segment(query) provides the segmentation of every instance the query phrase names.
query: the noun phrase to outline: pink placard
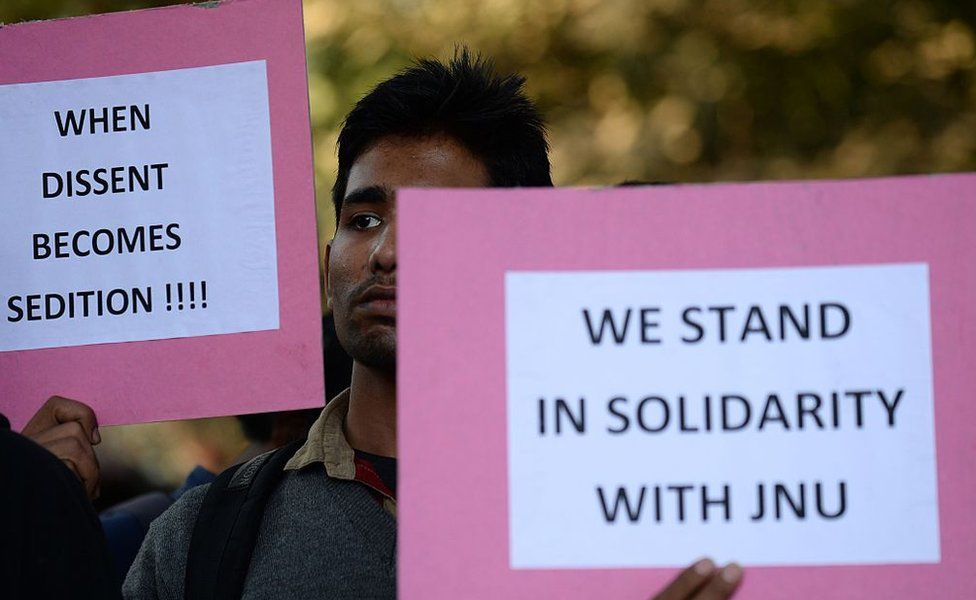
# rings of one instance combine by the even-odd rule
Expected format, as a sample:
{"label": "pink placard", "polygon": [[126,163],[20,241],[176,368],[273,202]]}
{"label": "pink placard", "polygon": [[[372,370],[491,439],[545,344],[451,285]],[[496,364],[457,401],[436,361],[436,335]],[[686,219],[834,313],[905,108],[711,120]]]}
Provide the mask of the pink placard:
{"label": "pink placard", "polygon": [[[738,598],[975,598],[976,523],[971,507],[976,488],[976,407],[971,355],[976,351],[976,243],[976,174],[851,181],[699,185],[589,190],[406,190],[399,193],[399,438],[400,442],[399,583],[402,598],[649,598],[677,573],[676,569],[511,569],[506,367],[506,272],[703,270],[905,264],[928,264],[938,505],[938,556],[927,564],[882,564],[835,566],[748,566]],[[668,544],[649,534],[648,544]]]}
{"label": "pink placard", "polygon": [[300,0],[235,0],[219,2],[5,26],[0,31],[0,84],[27,83],[146,73],[260,61],[266,65],[277,260],[278,328],[263,331],[132,342],[0,352],[0,409],[18,429],[50,395],[63,395],[90,403],[103,425],[291,409],[323,405],[324,390],[313,178],[302,11]]}

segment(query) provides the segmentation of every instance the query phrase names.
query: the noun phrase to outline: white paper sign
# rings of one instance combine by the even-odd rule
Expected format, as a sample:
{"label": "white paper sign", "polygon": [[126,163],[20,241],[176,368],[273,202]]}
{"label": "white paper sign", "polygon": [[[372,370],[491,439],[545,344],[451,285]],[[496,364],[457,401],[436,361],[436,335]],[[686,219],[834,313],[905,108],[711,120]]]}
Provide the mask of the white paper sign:
{"label": "white paper sign", "polygon": [[110,77],[0,86],[0,173],[3,220],[0,248],[1,351],[278,329],[278,293],[268,91],[265,61]]}
{"label": "white paper sign", "polygon": [[656,272],[511,272],[506,275],[510,528],[512,568],[683,566],[704,555],[754,565],[805,565],[939,562],[939,547],[927,264],[840,267]]}

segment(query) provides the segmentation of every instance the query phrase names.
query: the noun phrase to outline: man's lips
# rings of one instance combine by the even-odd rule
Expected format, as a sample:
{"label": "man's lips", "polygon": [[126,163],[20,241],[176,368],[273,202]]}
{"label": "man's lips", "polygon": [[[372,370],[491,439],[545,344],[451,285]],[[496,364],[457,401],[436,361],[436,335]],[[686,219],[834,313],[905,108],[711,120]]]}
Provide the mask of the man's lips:
{"label": "man's lips", "polygon": [[396,313],[396,288],[387,286],[372,286],[362,294],[357,302],[357,307],[368,312],[376,313],[381,316],[395,317]]}

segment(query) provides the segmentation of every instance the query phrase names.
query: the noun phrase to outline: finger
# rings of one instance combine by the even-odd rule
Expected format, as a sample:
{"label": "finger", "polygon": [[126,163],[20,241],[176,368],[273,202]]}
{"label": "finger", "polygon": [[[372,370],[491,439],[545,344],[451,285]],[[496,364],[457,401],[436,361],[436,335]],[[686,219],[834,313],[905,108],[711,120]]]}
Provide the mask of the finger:
{"label": "finger", "polygon": [[101,441],[96,416],[93,410],[86,404],[66,398],[55,396],[48,401],[54,401],[52,409],[55,418],[58,423],[77,422],[81,424],[88,438],[92,444],[97,444]]}
{"label": "finger", "polygon": [[64,458],[60,458],[61,462],[80,480],[78,481],[83,481],[83,480],[79,472],[77,467],[74,462],[70,459]]}
{"label": "finger", "polygon": [[740,566],[734,563],[730,563],[723,568],[713,576],[709,582],[693,597],[693,600],[726,600],[731,597],[742,581],[743,572]]}
{"label": "finger", "polygon": [[59,424],[75,421],[81,424],[87,437],[93,444],[97,444],[101,441],[97,426],[97,419],[93,410],[81,402],[58,396],[51,396],[23,429],[23,434],[32,437],[41,431],[55,426]]}
{"label": "finger", "polygon": [[96,455],[81,423],[77,421],[70,421],[42,431],[33,436],[32,439],[63,460],[83,483],[90,498],[95,500],[98,496],[100,477],[100,470]]}
{"label": "finger", "polygon": [[94,497],[95,493],[99,486],[99,465],[91,446],[79,440],[75,437],[64,437],[51,441],[43,446],[62,461],[71,462],[72,470],[81,480],[90,498]]}
{"label": "finger", "polygon": [[83,442],[74,437],[62,437],[46,443],[42,446],[61,460],[71,460],[75,465],[77,472],[82,479],[89,480],[97,480],[99,469],[97,459],[90,445]]}
{"label": "finger", "polygon": [[685,600],[698,590],[704,586],[715,573],[716,569],[714,562],[707,558],[703,558],[684,570],[665,588],[656,595],[653,600]]}
{"label": "finger", "polygon": [[91,443],[86,434],[81,424],[76,421],[71,421],[41,431],[34,435],[27,436],[37,443],[43,446],[62,438],[72,437],[90,447]]}

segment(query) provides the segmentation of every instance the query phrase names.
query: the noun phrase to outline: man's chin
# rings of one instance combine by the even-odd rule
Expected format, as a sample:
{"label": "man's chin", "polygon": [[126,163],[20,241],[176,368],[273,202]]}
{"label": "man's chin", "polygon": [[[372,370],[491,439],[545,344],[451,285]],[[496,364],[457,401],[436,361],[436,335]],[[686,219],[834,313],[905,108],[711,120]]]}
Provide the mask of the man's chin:
{"label": "man's chin", "polygon": [[395,373],[396,369],[396,351],[387,353],[374,353],[364,354],[359,357],[353,356],[355,361],[369,368],[384,372]]}
{"label": "man's chin", "polygon": [[371,335],[353,341],[345,350],[355,361],[369,367],[380,370],[395,371],[396,367],[396,342],[395,327],[391,325],[386,332],[373,331]]}

